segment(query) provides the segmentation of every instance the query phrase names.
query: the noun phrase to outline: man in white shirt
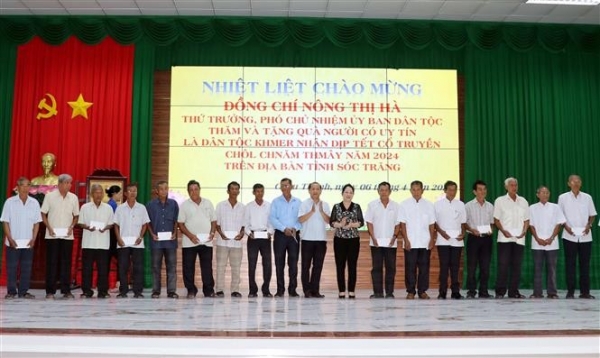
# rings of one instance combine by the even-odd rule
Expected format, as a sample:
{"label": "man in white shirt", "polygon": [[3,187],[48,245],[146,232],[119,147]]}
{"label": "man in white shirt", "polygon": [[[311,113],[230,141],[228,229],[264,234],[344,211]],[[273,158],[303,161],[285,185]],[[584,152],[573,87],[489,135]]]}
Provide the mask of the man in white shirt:
{"label": "man in white shirt", "polygon": [[328,203],[321,201],[320,197],[322,190],[321,185],[317,182],[312,182],[308,188],[310,198],[302,202],[298,214],[298,219],[302,226],[300,237],[301,237],[301,277],[303,289],[306,298],[322,298],[325,296],[320,293],[320,280],[327,247],[326,246],[326,229],[330,219],[329,214],[331,211]]}
{"label": "man in white shirt", "polygon": [[196,297],[198,289],[195,283],[195,270],[196,258],[200,257],[200,265],[203,288],[203,293],[205,297],[215,297],[212,264],[213,249],[212,244],[216,230],[216,226],[217,220],[215,210],[212,203],[208,199],[200,197],[200,184],[195,180],[190,180],[187,185],[187,188],[190,198],[182,203],[179,211],[178,224],[180,229],[184,235],[182,241],[182,267],[184,284],[187,290],[187,298],[192,299]]}
{"label": "man in white shirt", "polygon": [[[0,219],[3,225],[5,239],[7,279],[7,293],[4,299],[12,299],[18,296],[19,298],[32,299],[36,297],[28,292],[29,291],[33,257],[33,252],[39,228],[39,222],[42,221],[39,204],[36,200],[29,196],[30,183],[28,179],[24,177],[20,177],[17,181],[17,195],[7,199],[4,205]],[[19,273],[19,284],[17,289],[17,273]]]}
{"label": "man in white shirt", "polygon": [[46,299],[54,299],[56,292],[57,268],[60,263],[60,289],[64,299],[74,298],[70,290],[71,284],[71,271],[73,240],[73,229],[78,220],[79,210],[79,201],[76,195],[70,192],[72,181],[72,177],[67,174],[61,174],[58,178],[58,183],[57,190],[50,192],[45,196],[41,207],[42,219],[46,227],[46,232],[45,236],[46,244]]}
{"label": "man in white shirt", "polygon": [[579,259],[579,280],[580,298],[592,299],[595,297],[590,294],[590,280],[589,276],[592,247],[592,237],[591,228],[597,214],[592,197],[588,194],[580,191],[582,183],[581,178],[577,175],[571,175],[568,180],[568,185],[572,191],[561,194],[558,200],[558,204],[562,210],[566,220],[562,234],[565,254],[565,261],[567,288],[567,294],[566,298],[572,299],[574,296],[575,288],[577,259]]}
{"label": "man in white shirt", "polygon": [[423,191],[423,183],[420,181],[413,181],[410,186],[410,190],[412,197],[405,200],[400,204],[400,226],[402,234],[405,259],[405,282],[407,293],[407,299],[414,299],[416,293],[420,299],[429,299],[427,292],[429,285],[430,255],[436,239],[435,232],[435,212],[434,205],[428,200],[422,197]]}
{"label": "man in white shirt", "polygon": [[461,299],[459,280],[459,271],[461,254],[464,246],[464,241],[466,217],[466,212],[464,203],[456,198],[457,190],[457,183],[453,181],[447,181],[444,186],[445,197],[434,204],[437,236],[436,244],[438,252],[440,268],[439,279],[439,292],[438,299],[446,299],[448,280],[448,273],[450,270],[451,284],[451,298],[456,299]]}
{"label": "man in white shirt", "polygon": [[503,298],[507,291],[507,282],[508,284],[508,298],[526,298],[519,291],[520,276],[525,242],[525,236],[527,232],[529,224],[529,206],[527,201],[522,197],[517,195],[518,187],[517,179],[510,177],[504,181],[507,194],[496,199],[494,205],[494,214],[495,224],[498,229],[497,240],[498,257],[496,286],[495,288],[496,298]]}
{"label": "man in white shirt", "polygon": [[82,266],[82,298],[89,298],[93,297],[92,285],[93,267],[95,262],[97,270],[97,278],[98,298],[106,298],[110,297],[108,290],[109,259],[110,237],[110,230],[113,226],[113,211],[111,206],[102,202],[104,191],[100,184],[92,184],[90,191],[92,201],[83,205],[81,208],[78,223],[83,230],[82,241],[82,254],[81,258]]}
{"label": "man in white shirt", "polygon": [[117,238],[118,274],[120,283],[117,298],[127,298],[127,293],[129,289],[128,282],[128,275],[130,263],[132,267],[133,290],[134,298],[143,298],[143,267],[144,245],[144,236],[150,219],[145,206],[136,201],[138,188],[136,184],[127,184],[125,194],[127,198],[126,202],[118,206],[114,216],[115,233]]}
{"label": "man in white shirt", "polygon": [[[491,298],[488,289],[489,274],[492,251],[492,226],[494,222],[493,213],[494,209],[492,204],[486,200],[487,192],[487,186],[485,182],[478,180],[473,184],[473,189],[474,199],[465,204],[465,208],[467,215],[466,229],[468,230],[467,243],[467,298],[474,298],[478,294],[478,298]],[[477,282],[476,275],[477,267],[479,267],[479,291],[477,294]]]}
{"label": "man in white shirt", "polygon": [[369,298],[384,298],[384,278],[383,269],[385,265],[385,298],[394,298],[394,288],[396,269],[397,243],[400,233],[400,207],[397,202],[390,200],[391,191],[391,187],[390,183],[383,181],[378,186],[379,199],[373,201],[369,203],[365,214],[365,218],[370,238],[370,244],[372,263],[372,268],[371,272],[373,288],[373,293]]}
{"label": "man in white shirt", "polygon": [[549,202],[550,192],[547,187],[542,186],[537,189],[536,197],[537,195],[539,202],[530,206],[530,229],[532,236],[532,241],[531,245],[533,256],[534,268],[533,293],[529,298],[543,298],[542,281],[544,266],[546,270],[547,291],[548,297],[554,299],[558,298],[556,286],[556,269],[559,246],[557,238],[560,232],[561,226],[565,223],[565,219],[560,207],[556,204]]}
{"label": "man in white shirt", "polygon": [[270,203],[264,199],[264,186],[258,182],[253,187],[254,200],[246,205],[244,226],[248,240],[247,245],[249,285],[249,298],[257,298],[258,286],[255,279],[257,262],[259,253],[260,253],[262,260],[263,283],[261,289],[263,296],[269,298],[273,297],[269,287],[272,274],[271,241],[274,231],[268,220],[270,209]]}
{"label": "man in white shirt", "polygon": [[243,252],[241,240],[245,237],[244,222],[244,205],[236,200],[240,192],[240,184],[234,181],[229,183],[227,187],[228,199],[217,204],[216,210],[217,224],[216,228],[219,235],[217,241],[216,253],[217,251],[216,297],[224,297],[224,286],[226,266],[228,261],[231,269],[231,281],[230,288],[232,297],[237,298],[243,297],[240,292],[240,272]]}

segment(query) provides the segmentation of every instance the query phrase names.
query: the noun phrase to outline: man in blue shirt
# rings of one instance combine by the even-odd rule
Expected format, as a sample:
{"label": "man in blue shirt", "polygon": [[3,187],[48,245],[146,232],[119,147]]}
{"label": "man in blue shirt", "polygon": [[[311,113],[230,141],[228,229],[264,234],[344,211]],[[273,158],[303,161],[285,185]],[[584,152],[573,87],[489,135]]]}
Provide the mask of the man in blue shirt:
{"label": "man in blue shirt", "polygon": [[167,272],[167,294],[169,298],[178,298],[176,291],[177,276],[176,271],[177,259],[176,255],[177,247],[177,220],[179,213],[179,207],[176,201],[168,198],[168,183],[165,181],[160,181],[156,183],[157,198],[147,203],[147,210],[151,221],[148,230],[151,236],[152,240],[150,241],[153,279],[153,283],[152,298],[159,298],[161,291],[161,280],[162,262],[164,257]]}
{"label": "man in blue shirt", "polygon": [[284,270],[286,258],[286,254],[288,255],[289,275],[289,281],[288,292],[291,297],[299,297],[296,291],[297,283],[299,248],[299,232],[301,225],[298,219],[298,215],[301,201],[291,195],[292,185],[291,179],[287,178],[283,178],[280,182],[280,187],[282,195],[273,200],[269,216],[269,222],[275,230],[274,239],[274,250],[277,284],[277,292],[275,297],[283,297],[285,290]]}

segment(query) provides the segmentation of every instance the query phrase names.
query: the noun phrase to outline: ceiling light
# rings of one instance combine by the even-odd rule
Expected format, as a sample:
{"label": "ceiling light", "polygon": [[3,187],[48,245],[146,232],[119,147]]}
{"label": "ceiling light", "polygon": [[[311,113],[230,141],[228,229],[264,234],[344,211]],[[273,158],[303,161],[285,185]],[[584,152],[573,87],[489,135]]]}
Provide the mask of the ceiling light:
{"label": "ceiling light", "polygon": [[529,4],[538,4],[561,5],[582,5],[593,6],[598,5],[600,4],[600,0],[527,0],[526,3]]}

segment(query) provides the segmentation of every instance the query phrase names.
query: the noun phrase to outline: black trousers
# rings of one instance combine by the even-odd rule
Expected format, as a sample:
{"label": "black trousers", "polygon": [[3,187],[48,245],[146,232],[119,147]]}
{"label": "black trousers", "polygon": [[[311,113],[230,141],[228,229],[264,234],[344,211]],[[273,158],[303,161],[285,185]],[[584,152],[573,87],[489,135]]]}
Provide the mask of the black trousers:
{"label": "black trousers", "polygon": [[46,281],[45,285],[47,294],[56,294],[57,288],[56,282],[57,282],[58,267],[60,264],[60,290],[62,294],[70,293],[71,279],[71,272],[73,240],[59,239],[46,239]]}
{"label": "black trousers", "polygon": [[574,293],[576,284],[576,272],[577,260],[579,263],[579,288],[581,294],[590,294],[590,279],[589,275],[590,269],[590,263],[592,248],[592,242],[577,243],[563,239],[565,256],[566,279],[567,283],[567,289],[569,293]]}
{"label": "black trousers", "polygon": [[128,275],[130,266],[132,266],[132,285],[134,294],[141,294],[143,290],[143,259],[144,249],[142,248],[122,247],[117,249],[118,261],[118,275],[120,284],[119,287],[120,294],[127,294],[129,287]]}
{"label": "black trousers", "polygon": [[213,248],[205,245],[199,245],[194,247],[182,248],[182,267],[184,284],[189,294],[195,295],[198,293],[198,289],[195,283],[195,272],[196,258],[199,257],[200,263],[201,276],[203,287],[203,294],[206,296],[211,295],[214,291],[214,285],[215,285],[212,266]]}
{"label": "black trousers", "polygon": [[430,259],[431,250],[423,248],[416,249],[404,250],[405,258],[405,281],[406,291],[413,294],[417,293],[420,294],[426,292],[429,287],[429,281]]}
{"label": "black trousers", "polygon": [[[466,244],[467,266],[467,280],[466,284],[468,292],[472,294],[476,294],[477,285],[479,282],[479,294],[488,294],[488,285],[490,270],[490,265],[492,253],[492,245],[493,243],[491,235],[480,236],[468,235]],[[478,266],[479,268],[479,280],[477,280],[476,273]]]}
{"label": "black trousers", "polygon": [[249,290],[250,294],[257,294],[258,290],[258,286],[255,278],[256,274],[256,270],[259,253],[262,259],[263,285],[262,283],[261,290],[263,294],[270,294],[270,282],[272,274],[272,267],[271,240],[267,239],[248,239],[247,250],[248,261],[249,267],[248,271],[249,281]]}
{"label": "black trousers", "polygon": [[348,292],[354,292],[357,279],[357,264],[360,248],[360,237],[352,238],[346,238],[334,237],[334,252],[336,267],[336,271],[338,290],[340,292],[345,292],[346,290],[345,269],[346,271],[346,264],[348,268]]}
{"label": "black trousers", "polygon": [[439,291],[440,295],[444,296],[447,294],[448,282],[448,275],[450,271],[451,287],[451,292],[454,294],[458,294],[460,290],[459,279],[460,260],[463,247],[443,246],[437,246],[440,267],[439,278]]}
{"label": "black trousers", "polygon": [[510,243],[498,243],[497,247],[498,253],[497,278],[495,290],[496,294],[502,296],[506,294],[508,285],[508,296],[512,297],[519,294],[519,288],[521,272],[521,268],[524,250],[524,246],[511,241]]}
{"label": "black trousers", "polygon": [[301,245],[301,277],[304,294],[314,293],[316,294],[320,293],[320,281],[325,257],[327,249],[326,241],[316,241],[302,240]]}
{"label": "black trousers", "polygon": [[103,249],[82,249],[82,283],[81,287],[84,294],[89,295],[93,295],[92,287],[94,262],[96,264],[97,272],[97,282],[98,294],[108,293],[108,285],[109,259],[110,251]]}
{"label": "black trousers", "polygon": [[385,265],[385,294],[393,294],[394,290],[395,277],[396,273],[396,264],[397,248],[383,247],[377,247],[371,246],[372,267],[371,274],[374,294],[378,295],[383,294],[384,288],[384,278],[383,269]]}
{"label": "black trousers", "polygon": [[297,284],[298,265],[299,247],[299,234],[294,238],[285,235],[282,231],[276,230],[275,232],[273,245],[275,260],[277,287],[277,293],[282,295],[285,291],[285,284],[284,271],[287,253],[287,260],[289,271],[289,282],[288,291],[289,293],[296,292]]}

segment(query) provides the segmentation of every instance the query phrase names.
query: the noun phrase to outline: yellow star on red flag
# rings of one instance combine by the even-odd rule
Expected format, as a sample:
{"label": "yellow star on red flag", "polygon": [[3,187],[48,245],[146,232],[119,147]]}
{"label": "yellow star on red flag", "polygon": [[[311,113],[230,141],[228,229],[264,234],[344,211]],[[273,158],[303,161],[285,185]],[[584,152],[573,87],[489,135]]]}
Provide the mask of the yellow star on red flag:
{"label": "yellow star on red flag", "polygon": [[76,101],[74,101],[68,102],[69,106],[73,109],[71,118],[75,118],[75,117],[80,115],[84,117],[86,119],[88,119],[87,109],[91,106],[93,105],[93,103],[85,101],[81,93],[80,93]]}

